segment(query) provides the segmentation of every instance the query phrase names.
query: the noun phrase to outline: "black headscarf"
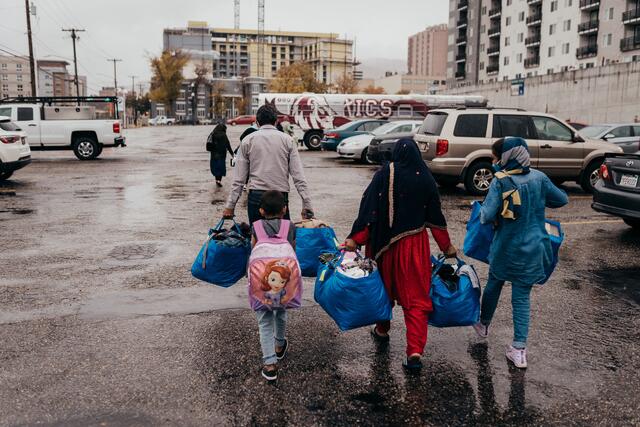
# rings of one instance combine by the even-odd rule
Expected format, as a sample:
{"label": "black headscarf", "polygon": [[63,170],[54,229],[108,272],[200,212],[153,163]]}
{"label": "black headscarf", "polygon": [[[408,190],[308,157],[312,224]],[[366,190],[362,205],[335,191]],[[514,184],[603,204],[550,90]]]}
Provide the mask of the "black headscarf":
{"label": "black headscarf", "polygon": [[369,227],[369,244],[373,255],[376,259],[395,242],[408,235],[419,233],[427,227],[446,228],[446,221],[442,212],[437,185],[429,169],[423,161],[416,143],[410,138],[403,138],[396,143],[392,155],[392,163],[386,165],[376,173],[362,197],[359,213],[352,229],[352,235]]}

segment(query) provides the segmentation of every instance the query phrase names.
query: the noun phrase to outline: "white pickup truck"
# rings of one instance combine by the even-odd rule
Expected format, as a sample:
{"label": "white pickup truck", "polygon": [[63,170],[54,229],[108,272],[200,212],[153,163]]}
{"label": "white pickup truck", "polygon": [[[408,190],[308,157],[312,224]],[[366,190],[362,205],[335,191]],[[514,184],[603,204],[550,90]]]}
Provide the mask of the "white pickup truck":
{"label": "white pickup truck", "polygon": [[104,147],[125,147],[125,137],[121,135],[121,124],[119,120],[97,120],[92,118],[95,114],[93,107],[83,107],[46,105],[26,103],[8,103],[3,105],[0,100],[0,116],[7,116],[27,133],[28,141],[32,151],[41,150],[59,150],[72,149],[79,160],[91,160],[97,158],[101,153]]}
{"label": "white pickup truck", "polygon": [[153,118],[149,121],[150,125],[154,126],[161,125],[173,125],[177,122],[175,118],[170,118],[166,116],[162,115],[160,115]]}

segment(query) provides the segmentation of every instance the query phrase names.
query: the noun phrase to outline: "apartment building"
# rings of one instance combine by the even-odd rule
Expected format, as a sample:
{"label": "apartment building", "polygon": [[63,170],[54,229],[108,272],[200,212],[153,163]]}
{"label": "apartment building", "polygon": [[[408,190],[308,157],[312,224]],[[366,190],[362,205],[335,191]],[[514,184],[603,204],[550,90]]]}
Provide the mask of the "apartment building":
{"label": "apartment building", "polygon": [[435,94],[446,88],[446,82],[443,75],[439,76],[430,76],[407,74],[389,73],[385,76],[374,80],[373,85],[377,87],[382,87],[387,94],[407,93],[426,94]]}
{"label": "apartment building", "polygon": [[330,33],[296,32],[286,31],[265,31],[261,39],[256,30],[213,28],[209,28],[205,22],[189,21],[187,28],[164,29],[164,50],[187,49],[192,52],[215,52],[215,58],[211,60],[212,76],[216,78],[247,77],[273,78],[279,69],[298,61],[303,61],[312,65],[318,80],[331,85],[341,75],[354,73],[353,41],[339,38],[338,34]]}
{"label": "apartment building", "polygon": [[[38,96],[76,96],[76,92],[74,80],[74,75],[69,73],[67,68],[70,64],[66,61],[62,60],[36,60],[37,68],[38,92]],[[79,85],[79,96],[87,96],[87,80],[86,76],[78,75]]]}
{"label": "apartment building", "polygon": [[27,96],[31,96],[31,85],[29,61],[27,59],[6,55],[0,55],[0,99],[8,97]]}
{"label": "apartment building", "polygon": [[426,76],[445,76],[447,67],[448,31],[447,23],[429,27],[422,31],[409,37],[408,42],[408,51],[407,64],[408,74]]}
{"label": "apartment building", "polygon": [[542,75],[621,62],[640,61],[640,0],[450,0],[449,29],[449,43],[447,81],[450,87],[456,87]]}

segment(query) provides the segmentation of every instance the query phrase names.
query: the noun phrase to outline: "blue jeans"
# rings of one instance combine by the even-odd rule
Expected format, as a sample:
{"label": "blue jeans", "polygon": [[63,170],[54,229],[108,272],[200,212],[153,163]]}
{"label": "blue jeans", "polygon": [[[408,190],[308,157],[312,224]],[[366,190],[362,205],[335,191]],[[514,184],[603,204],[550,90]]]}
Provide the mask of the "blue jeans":
{"label": "blue jeans", "polygon": [[256,316],[258,321],[260,337],[260,342],[263,355],[263,364],[268,365],[277,363],[277,359],[275,349],[276,345],[282,348],[285,344],[285,334],[287,317],[287,313],[285,309],[277,309],[273,310],[264,310],[256,311]]}
{"label": "blue jeans", "polygon": [[[513,347],[520,349],[526,348],[526,344],[528,335],[530,311],[530,296],[532,285],[515,282],[512,285],[512,311],[514,330]],[[500,295],[505,282],[497,279],[490,271],[488,280],[482,296],[481,313],[480,320],[482,324],[488,326],[490,323],[496,310]]]}

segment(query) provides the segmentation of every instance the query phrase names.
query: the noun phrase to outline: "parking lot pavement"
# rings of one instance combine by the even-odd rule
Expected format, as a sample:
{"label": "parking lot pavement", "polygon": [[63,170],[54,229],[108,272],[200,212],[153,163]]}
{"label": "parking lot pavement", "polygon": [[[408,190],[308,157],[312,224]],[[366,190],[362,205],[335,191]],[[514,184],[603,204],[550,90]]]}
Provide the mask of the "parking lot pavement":
{"label": "parking lot pavement", "polygon": [[[305,307],[292,312],[288,336],[292,346],[276,386],[265,385],[259,376],[260,359],[256,325],[242,283],[225,290],[206,285],[190,277],[190,266],[209,227],[219,218],[231,178],[226,178],[222,189],[215,188],[204,146],[209,127],[168,127],[127,130],[128,148],[106,150],[98,161],[80,162],[69,152],[35,152],[33,163],[0,186],[0,229],[2,233],[0,283],[0,425],[348,425],[571,424],[640,425],[640,315],[640,236],[618,220],[590,210],[590,198],[574,186],[565,187],[572,199],[567,207],[547,213],[562,222],[566,235],[558,267],[550,282],[533,291],[528,371],[510,370],[503,355],[511,336],[510,292],[505,290],[487,344],[478,342],[470,328],[430,329],[422,375],[407,378],[399,367],[404,351],[402,312],[396,309],[389,349],[375,348],[365,328],[343,333],[312,300],[313,281],[306,281]],[[355,215],[362,191],[376,169],[335,159],[335,153],[301,152],[317,215],[333,224],[340,238],[345,236]],[[472,199],[460,188],[442,192],[443,206],[454,242],[461,247]],[[232,127],[229,133],[234,144],[243,128]],[[292,195],[292,212],[300,212],[299,198]],[[474,262],[482,279],[487,275],[486,266]],[[243,199],[236,213],[245,219],[246,203]]]}

